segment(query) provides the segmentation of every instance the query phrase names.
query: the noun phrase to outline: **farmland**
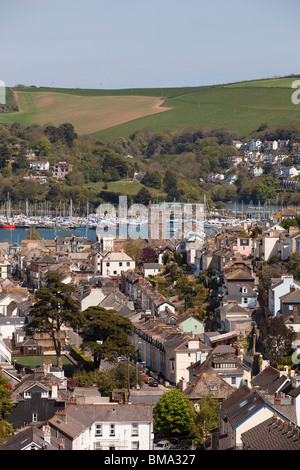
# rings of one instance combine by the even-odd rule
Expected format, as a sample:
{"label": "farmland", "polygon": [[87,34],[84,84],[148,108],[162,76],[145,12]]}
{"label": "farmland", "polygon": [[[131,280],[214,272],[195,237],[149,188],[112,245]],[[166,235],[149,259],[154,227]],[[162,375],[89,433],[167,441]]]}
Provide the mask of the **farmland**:
{"label": "farmland", "polygon": [[243,137],[258,128],[261,123],[267,123],[269,127],[284,125],[299,118],[299,108],[291,102],[292,83],[297,77],[287,77],[261,80],[257,80],[213,86],[155,89],[106,90],[21,87],[12,89],[20,111],[0,114],[0,122],[6,123],[21,122],[28,126],[34,123],[44,124],[49,123],[58,125],[64,122],[71,122],[78,134],[90,134],[104,142],[111,137],[123,136],[127,137],[137,130],[151,127],[156,131],[163,131],[168,128],[177,130],[192,126],[196,128],[209,127],[213,129],[223,127],[236,131]]}

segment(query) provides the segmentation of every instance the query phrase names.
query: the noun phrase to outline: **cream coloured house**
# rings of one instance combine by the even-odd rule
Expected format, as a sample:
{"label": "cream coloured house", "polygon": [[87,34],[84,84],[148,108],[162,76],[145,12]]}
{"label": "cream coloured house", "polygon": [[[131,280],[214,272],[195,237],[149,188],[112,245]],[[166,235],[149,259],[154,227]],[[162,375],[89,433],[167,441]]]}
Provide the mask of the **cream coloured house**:
{"label": "cream coloured house", "polygon": [[129,256],[123,252],[111,252],[104,256],[101,261],[101,274],[104,276],[121,276],[122,272],[135,269],[135,261]]}

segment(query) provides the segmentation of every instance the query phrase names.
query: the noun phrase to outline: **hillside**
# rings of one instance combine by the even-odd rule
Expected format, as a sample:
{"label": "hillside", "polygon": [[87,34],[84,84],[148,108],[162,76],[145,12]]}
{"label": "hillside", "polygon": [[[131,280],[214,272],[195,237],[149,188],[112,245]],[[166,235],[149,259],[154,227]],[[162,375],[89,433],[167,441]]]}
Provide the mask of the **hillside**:
{"label": "hillside", "polygon": [[26,126],[37,122],[42,125],[50,122],[56,125],[70,121],[78,134],[90,134],[104,142],[111,137],[122,136],[127,137],[135,131],[150,127],[157,131],[163,131],[168,128],[177,130],[192,126],[196,128],[209,127],[213,129],[224,127],[236,131],[242,136],[248,134],[259,127],[262,122],[271,127],[288,124],[290,121],[299,119],[299,109],[291,101],[292,90],[291,85],[296,76],[258,80],[212,86],[178,88],[109,90],[21,87],[11,89],[20,111],[0,114],[0,122],[4,123],[23,122]]}

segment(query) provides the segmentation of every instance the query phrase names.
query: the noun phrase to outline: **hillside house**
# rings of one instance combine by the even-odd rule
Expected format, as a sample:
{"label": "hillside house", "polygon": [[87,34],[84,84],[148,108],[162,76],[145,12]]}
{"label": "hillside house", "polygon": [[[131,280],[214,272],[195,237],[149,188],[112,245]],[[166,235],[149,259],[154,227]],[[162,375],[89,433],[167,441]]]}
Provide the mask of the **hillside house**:
{"label": "hillside house", "polygon": [[49,162],[47,161],[45,162],[41,161],[37,161],[35,162],[31,162],[29,165],[30,170],[35,171],[48,171],[49,169]]}
{"label": "hillside house", "polygon": [[246,380],[249,381],[249,371],[243,367],[242,357],[238,351],[231,346],[221,345],[223,346],[218,346],[210,350],[204,362],[196,362],[189,367],[188,366],[189,378],[189,382],[193,382],[195,378],[204,373],[216,373],[225,381],[234,388],[240,388]]}
{"label": "hillside house", "polygon": [[51,436],[64,440],[64,450],[107,450],[112,451],[153,450],[153,405],[141,404],[105,404],[68,406],[65,410],[59,411],[48,421],[51,428]]}
{"label": "hillside house", "polygon": [[125,253],[121,252],[112,252],[107,254],[102,258],[101,263],[101,274],[105,276],[121,276],[122,272],[135,269],[135,261],[129,256]]}
{"label": "hillside house", "polygon": [[217,400],[221,402],[228,398],[236,389],[227,382],[222,378],[215,372],[204,372],[194,378],[189,382],[181,380],[179,388],[183,391],[183,395],[187,396],[194,405],[197,410],[199,410],[199,400],[204,397],[210,396]]}
{"label": "hillside house", "polygon": [[[230,397],[219,405],[218,412],[218,428],[212,432],[212,449],[215,450],[243,449],[243,444],[242,435],[264,422],[271,419],[275,416],[281,420],[286,424],[285,428],[287,432],[295,428],[299,429],[300,405],[300,378],[296,376],[290,377],[279,371],[269,366],[263,370],[252,379],[250,386],[243,385],[240,389],[232,393]],[[268,435],[264,437],[265,449],[269,449],[268,448]]]}
{"label": "hillside house", "polygon": [[232,331],[236,331],[239,336],[247,336],[250,332],[252,328],[252,310],[248,310],[248,309],[241,306],[236,302],[227,302],[229,303],[224,303],[214,311],[216,321],[220,327],[220,330],[228,333]]}
{"label": "hillside house", "polygon": [[72,171],[72,165],[66,162],[57,162],[52,168],[52,176],[55,178],[60,179],[64,179],[67,174]]}
{"label": "hillside house", "polygon": [[210,349],[198,340],[187,337],[179,336],[166,341],[164,344],[165,354],[165,371],[164,376],[171,384],[177,384],[182,380],[189,381],[189,374],[188,367],[197,362],[203,362],[205,359]]}
{"label": "hillside house", "polygon": [[40,425],[52,417],[57,410],[62,410],[65,408],[69,395],[65,387],[59,383],[59,378],[50,372],[50,368],[44,371],[38,371],[29,376],[25,377],[20,383],[16,385],[11,395],[11,399],[15,406],[6,418],[9,423],[16,429],[32,425]]}
{"label": "hillside house", "polygon": [[285,295],[289,294],[293,288],[300,289],[300,283],[294,279],[292,275],[283,275],[279,278],[274,278],[271,280],[271,284],[270,288],[268,292],[268,304],[269,314],[275,316],[280,312],[281,305],[280,304],[280,298]]}

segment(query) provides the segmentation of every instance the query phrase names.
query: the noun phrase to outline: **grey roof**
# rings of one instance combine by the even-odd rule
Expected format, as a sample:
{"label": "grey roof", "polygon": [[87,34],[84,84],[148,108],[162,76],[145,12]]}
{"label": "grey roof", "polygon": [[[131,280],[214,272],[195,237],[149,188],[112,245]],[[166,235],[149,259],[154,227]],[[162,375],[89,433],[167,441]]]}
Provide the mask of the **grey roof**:
{"label": "grey roof", "polygon": [[[215,372],[206,372],[192,379],[185,390],[183,392],[184,395],[188,396],[190,400],[199,400],[201,397],[209,395],[218,400],[223,400],[227,398],[232,394],[235,389],[227,382],[223,379]],[[215,388],[213,389],[211,388],[212,384]]]}
{"label": "grey roof", "polygon": [[251,381],[252,385],[269,394],[275,393],[282,384],[286,381],[287,377],[285,376],[280,377],[280,371],[270,366],[268,366],[257,375]]}
{"label": "grey roof", "polygon": [[[44,372],[39,373],[35,372],[30,375],[25,377],[21,382],[16,385],[11,395],[11,401],[14,403],[18,403],[19,401],[23,401],[23,395],[24,391],[28,389],[33,387],[50,391],[52,390],[52,385],[58,382],[58,378],[54,375],[50,373],[45,376]],[[69,394],[65,389],[58,389],[58,397],[55,401],[67,401]]]}
{"label": "grey roof", "polygon": [[[227,346],[216,346],[208,355],[205,361],[201,363],[199,361],[193,364],[187,368],[194,376],[199,376],[205,372],[216,372],[220,375],[243,375],[243,371],[244,371],[241,359],[237,355],[234,348]],[[214,368],[213,365],[215,363],[221,364],[228,363],[235,363],[235,368],[222,367]]]}
{"label": "grey roof", "polygon": [[10,437],[1,439],[0,442],[0,450],[22,450],[33,443],[39,448],[41,449],[46,447],[47,450],[58,450],[59,448],[60,441],[53,436],[52,435],[50,443],[45,441],[43,429],[40,429],[34,426],[32,426],[21,431]]}
{"label": "grey roof", "polygon": [[24,317],[12,316],[14,317],[2,316],[4,317],[0,317],[0,325],[3,325],[12,324],[16,326],[17,325],[24,325],[26,319],[25,315]]}
{"label": "grey roof", "polygon": [[300,450],[300,441],[299,434],[290,431],[286,424],[284,427],[283,422],[279,426],[271,417],[268,420],[264,421],[256,426],[241,434],[241,440],[248,450]]}
{"label": "grey roof", "polygon": [[280,301],[283,303],[287,304],[291,304],[300,303],[300,289],[295,289],[294,291],[290,291],[289,293],[284,295],[280,297]]}
{"label": "grey roof", "polygon": [[162,265],[158,263],[143,263],[143,267],[147,269],[157,269],[161,267],[162,267]]}
{"label": "grey roof", "polygon": [[61,413],[61,417],[57,414],[49,420],[49,424],[59,430],[73,439],[77,436],[84,430],[95,422],[107,422],[111,423],[124,422],[153,422],[153,404],[142,404],[128,404],[124,405],[118,404],[75,405],[71,405]]}
{"label": "grey roof", "polygon": [[254,391],[251,391],[245,384],[243,386],[231,394],[219,407],[219,412],[223,419],[227,418],[227,419],[233,428],[237,427],[237,426],[265,404],[264,400]]}

